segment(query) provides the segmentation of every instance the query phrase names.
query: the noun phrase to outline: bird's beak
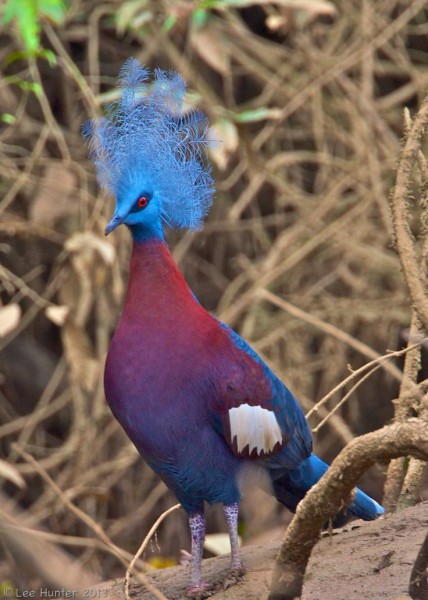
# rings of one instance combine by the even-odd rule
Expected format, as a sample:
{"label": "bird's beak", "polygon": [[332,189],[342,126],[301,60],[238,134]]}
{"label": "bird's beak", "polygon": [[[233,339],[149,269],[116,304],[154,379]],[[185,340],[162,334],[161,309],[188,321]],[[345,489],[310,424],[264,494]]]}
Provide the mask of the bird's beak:
{"label": "bird's beak", "polygon": [[105,234],[106,236],[119,226],[122,222],[123,220],[123,216],[119,215],[116,214],[107,225],[105,229]]}

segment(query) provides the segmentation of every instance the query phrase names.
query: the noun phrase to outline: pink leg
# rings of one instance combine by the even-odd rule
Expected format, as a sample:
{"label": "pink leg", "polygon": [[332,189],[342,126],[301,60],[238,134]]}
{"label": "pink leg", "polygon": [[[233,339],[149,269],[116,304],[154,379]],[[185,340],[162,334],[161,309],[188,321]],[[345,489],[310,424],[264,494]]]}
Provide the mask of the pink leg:
{"label": "pink leg", "polygon": [[191,532],[191,574],[188,589],[189,595],[197,595],[207,589],[207,585],[202,581],[201,566],[205,533],[205,518],[203,513],[199,512],[194,512],[189,514],[189,521]]}

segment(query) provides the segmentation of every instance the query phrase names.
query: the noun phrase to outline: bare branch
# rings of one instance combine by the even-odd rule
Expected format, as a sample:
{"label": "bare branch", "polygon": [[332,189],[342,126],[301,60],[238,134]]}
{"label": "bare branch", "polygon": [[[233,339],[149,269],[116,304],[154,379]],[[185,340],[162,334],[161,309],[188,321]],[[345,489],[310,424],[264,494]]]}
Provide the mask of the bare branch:
{"label": "bare branch", "polygon": [[426,96],[417,114],[414,119],[401,152],[397,173],[396,183],[392,198],[392,208],[395,239],[403,270],[404,275],[414,307],[424,327],[428,329],[428,298],[425,292],[425,286],[420,272],[419,263],[409,225],[409,218],[407,204],[410,194],[409,190],[414,167],[418,160],[422,137],[428,124],[428,96]]}

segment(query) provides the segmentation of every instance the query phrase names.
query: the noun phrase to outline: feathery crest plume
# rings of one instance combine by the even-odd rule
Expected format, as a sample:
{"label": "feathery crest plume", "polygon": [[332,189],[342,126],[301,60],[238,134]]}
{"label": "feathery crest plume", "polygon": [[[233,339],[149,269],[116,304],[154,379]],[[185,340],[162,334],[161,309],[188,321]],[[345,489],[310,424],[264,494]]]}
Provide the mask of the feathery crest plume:
{"label": "feathery crest plume", "polygon": [[105,188],[118,197],[131,183],[136,184],[140,179],[145,185],[149,184],[161,199],[163,220],[171,227],[199,228],[212,203],[214,187],[206,155],[207,143],[207,120],[204,114],[196,111],[183,114],[183,99],[186,89],[186,83],[178,73],[155,70],[153,81],[149,81],[149,73],[135,58],[128,58],[120,71],[118,83],[122,89],[122,98],[109,106],[105,117],[87,122],[83,128],[83,134],[90,141],[90,156],[95,164],[100,187]]}

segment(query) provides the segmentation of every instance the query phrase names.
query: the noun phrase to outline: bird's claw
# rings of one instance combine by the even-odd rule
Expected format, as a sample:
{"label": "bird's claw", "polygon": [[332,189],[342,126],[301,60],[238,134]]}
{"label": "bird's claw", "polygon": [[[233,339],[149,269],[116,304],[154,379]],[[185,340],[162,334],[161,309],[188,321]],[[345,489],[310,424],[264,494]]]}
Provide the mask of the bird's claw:
{"label": "bird's claw", "polygon": [[223,582],[223,588],[226,589],[234,585],[239,582],[242,578],[246,571],[245,567],[241,564],[235,566],[233,565]]}
{"label": "bird's claw", "polygon": [[196,584],[191,584],[187,589],[187,597],[194,599],[206,598],[210,594],[208,594],[210,586],[205,582],[202,581]]}

